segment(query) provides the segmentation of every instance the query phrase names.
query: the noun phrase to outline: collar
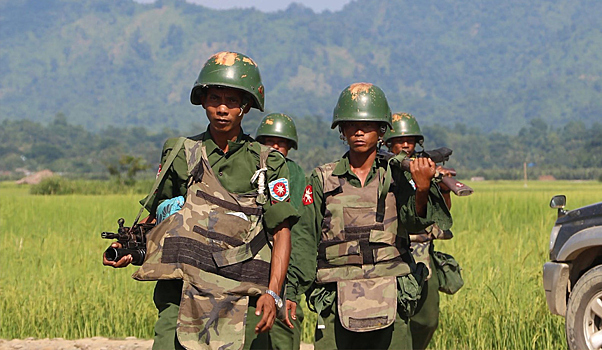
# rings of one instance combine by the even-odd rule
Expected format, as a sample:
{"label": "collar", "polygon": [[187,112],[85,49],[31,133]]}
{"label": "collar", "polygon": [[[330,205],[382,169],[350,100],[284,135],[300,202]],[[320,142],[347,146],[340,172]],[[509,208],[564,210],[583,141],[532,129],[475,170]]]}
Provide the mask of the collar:
{"label": "collar", "polygon": [[[340,176],[349,175],[354,177],[358,177],[352,172],[349,161],[349,151],[342,156],[342,157],[335,167],[332,174],[336,176]],[[371,173],[376,173],[378,165],[378,158],[376,158],[372,165]]]}
{"label": "collar", "polygon": [[[225,154],[217,145],[214,141],[211,134],[208,126],[206,131],[203,136],[202,140],[206,148],[207,155],[214,153]],[[244,146],[246,142],[251,140],[249,136],[245,134],[241,127],[241,131],[237,137],[236,141],[228,141],[228,154],[234,153]]]}

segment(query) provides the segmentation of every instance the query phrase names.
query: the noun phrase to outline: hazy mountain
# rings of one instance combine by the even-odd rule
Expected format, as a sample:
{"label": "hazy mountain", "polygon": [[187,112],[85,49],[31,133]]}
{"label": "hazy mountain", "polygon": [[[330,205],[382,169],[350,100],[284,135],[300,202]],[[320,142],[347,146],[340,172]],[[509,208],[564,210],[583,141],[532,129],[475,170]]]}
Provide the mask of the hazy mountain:
{"label": "hazy mountain", "polygon": [[393,111],[410,111],[425,125],[463,123],[481,130],[514,133],[537,117],[556,127],[576,119],[590,125],[602,116],[602,35],[601,30],[602,4],[594,0],[509,0],[505,1],[479,0],[461,2],[449,0],[361,0],[352,2],[337,12],[316,13],[300,5],[292,5],[284,11],[265,13],[253,10],[212,10],[180,0],[158,1],[153,4],[142,4],[127,0],[96,1],[90,0],[2,0],[0,8],[0,119],[27,119],[49,122],[57,112],[64,112],[69,121],[95,131],[111,125],[142,125],[154,128],[183,128],[204,122],[202,110],[189,104],[189,91],[204,61],[213,53],[223,50],[239,51],[249,55],[259,64],[267,91],[266,104],[268,110],[288,113],[295,116],[316,115],[328,120],[341,90],[352,82],[367,81],[379,85],[387,93]]}

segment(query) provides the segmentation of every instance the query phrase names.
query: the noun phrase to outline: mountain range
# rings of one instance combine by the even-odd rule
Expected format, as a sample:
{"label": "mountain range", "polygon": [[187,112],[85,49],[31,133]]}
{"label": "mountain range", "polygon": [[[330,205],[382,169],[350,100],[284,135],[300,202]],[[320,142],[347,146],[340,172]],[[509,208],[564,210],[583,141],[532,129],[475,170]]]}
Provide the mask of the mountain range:
{"label": "mountain range", "polygon": [[189,103],[189,93],[201,67],[211,54],[224,50],[243,52],[259,64],[266,91],[267,112],[282,112],[297,117],[317,117],[330,121],[339,92],[352,83],[366,80],[379,86],[386,92],[392,111],[411,112],[424,125],[454,126],[460,124],[483,131],[515,134],[533,120],[540,119],[553,126],[561,126],[576,120],[588,126],[599,120],[602,113],[602,3],[595,0],[481,0],[465,1],[443,0],[354,0],[340,11],[316,13],[298,4],[293,4],[283,11],[265,13],[251,9],[214,10],[180,0],[160,0],[148,5],[127,0],[0,0],[0,120],[28,119],[37,122],[51,122],[57,113],[64,113],[68,121],[95,132],[111,126],[144,126],[152,129],[169,128],[186,130],[206,123],[201,109]]}

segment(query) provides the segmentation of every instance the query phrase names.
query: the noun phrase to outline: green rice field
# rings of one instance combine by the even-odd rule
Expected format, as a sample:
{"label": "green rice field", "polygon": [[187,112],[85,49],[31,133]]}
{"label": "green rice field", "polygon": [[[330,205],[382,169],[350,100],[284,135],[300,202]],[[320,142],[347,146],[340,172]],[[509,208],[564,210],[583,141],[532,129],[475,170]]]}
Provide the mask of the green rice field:
{"label": "green rice field", "polygon": [[[102,266],[101,255],[110,242],[100,238],[100,231],[115,231],[120,216],[130,224],[137,215],[139,194],[39,196],[30,195],[28,188],[2,182],[0,186],[0,339],[60,337],[70,339],[98,336],[121,338],[129,336],[152,338],[156,313],[152,300],[153,282],[136,282],[130,277],[136,268],[114,269]],[[468,182],[476,191],[471,197],[453,197],[454,240],[436,243],[436,249],[453,254],[463,267],[464,287],[454,296],[441,294],[441,310],[440,325],[430,345],[434,349],[565,349],[564,319],[550,314],[547,308],[542,283],[542,266],[548,257],[548,237],[557,213],[547,205],[554,194],[566,194],[569,209],[602,200],[602,182],[529,182],[526,188],[522,182]],[[313,325],[308,322],[304,325],[304,340],[309,342]]]}

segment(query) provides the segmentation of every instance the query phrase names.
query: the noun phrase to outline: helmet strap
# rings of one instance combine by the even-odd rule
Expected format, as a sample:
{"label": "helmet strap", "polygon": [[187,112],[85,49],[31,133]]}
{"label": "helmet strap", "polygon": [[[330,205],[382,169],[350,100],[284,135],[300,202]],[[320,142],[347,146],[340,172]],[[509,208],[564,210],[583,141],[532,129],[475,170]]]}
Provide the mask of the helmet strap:
{"label": "helmet strap", "polygon": [[244,111],[250,103],[248,94],[246,92],[243,97],[242,103],[240,107],[240,111],[238,116],[241,117],[243,116],[244,112]]}
{"label": "helmet strap", "polygon": [[240,106],[240,111],[238,116],[241,117],[244,115],[244,111],[246,108],[248,104],[246,101]]}

